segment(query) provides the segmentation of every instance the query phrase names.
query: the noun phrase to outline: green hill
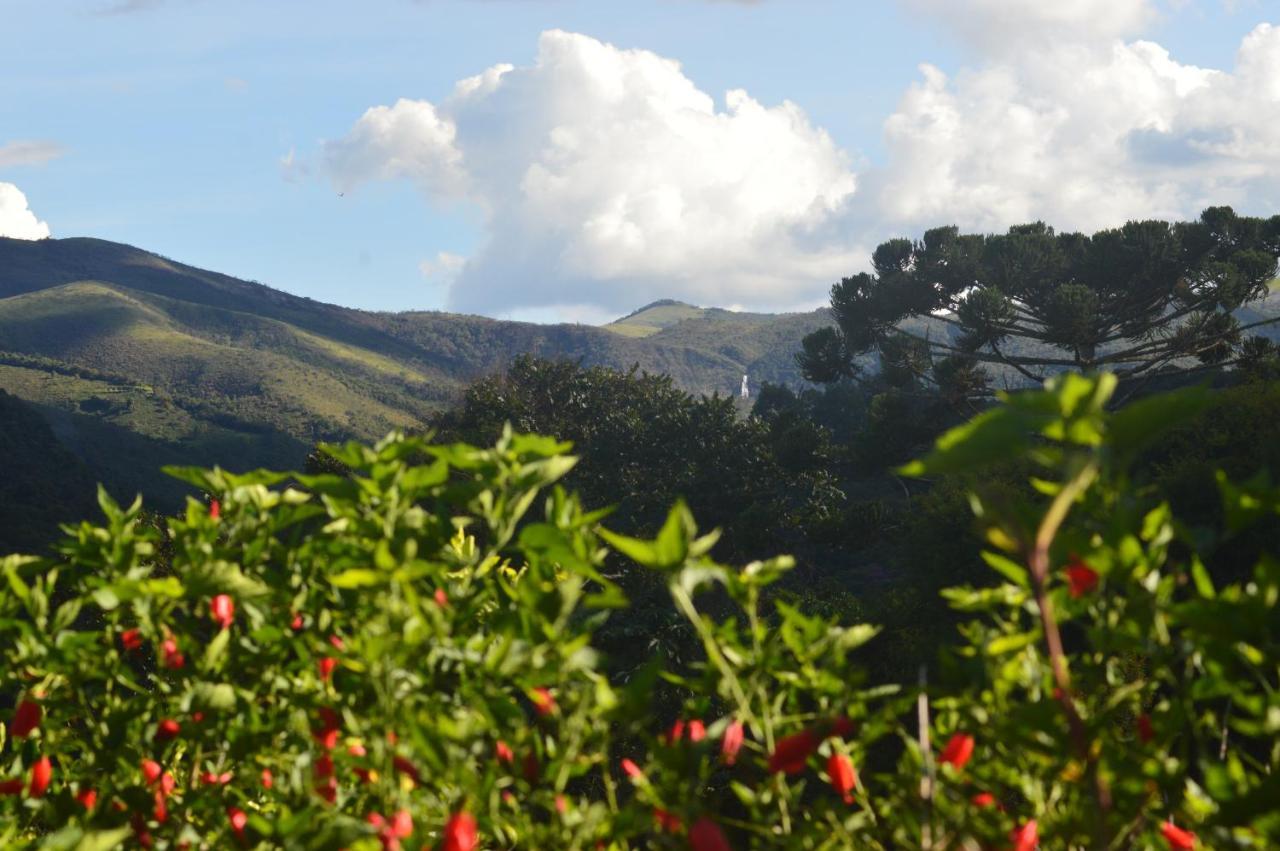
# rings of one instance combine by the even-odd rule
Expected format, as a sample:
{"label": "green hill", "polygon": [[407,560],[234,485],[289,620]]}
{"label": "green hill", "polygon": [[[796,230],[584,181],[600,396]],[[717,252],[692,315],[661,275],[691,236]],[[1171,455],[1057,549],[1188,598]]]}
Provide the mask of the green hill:
{"label": "green hill", "polygon": [[373,439],[394,427],[412,427],[455,398],[470,380],[503,369],[521,352],[671,375],[678,387],[697,393],[735,393],[745,372],[753,381],[800,382],[792,357],[804,335],[830,321],[825,311],[777,316],[737,313],[661,301],[604,328],[579,325],[536,325],[437,312],[378,313],[350,309],[284,293],[261,284],[190,267],[126,245],[85,238],[33,241],[0,239],[0,387],[34,407],[61,444],[122,499],[142,489],[163,507],[177,506],[184,489],[155,472],[165,463],[298,467],[313,442],[354,437]]}

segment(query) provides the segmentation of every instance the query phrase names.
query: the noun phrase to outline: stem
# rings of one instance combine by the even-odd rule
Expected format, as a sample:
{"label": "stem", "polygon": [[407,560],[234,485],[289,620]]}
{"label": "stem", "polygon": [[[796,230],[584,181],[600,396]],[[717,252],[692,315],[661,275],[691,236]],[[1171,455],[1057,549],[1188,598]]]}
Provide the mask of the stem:
{"label": "stem", "polygon": [[1056,495],[1042,519],[1027,560],[1059,701],[1067,718],[1073,748],[1078,759],[1085,763],[1093,777],[1098,808],[1098,826],[1097,847],[1106,847],[1105,817],[1111,806],[1111,795],[1105,779],[1097,771],[1097,759],[1090,749],[1087,730],[1071,695],[1070,678],[1056,617],[1047,595],[1047,585],[1050,568],[1050,547],[1076,499],[1088,489],[1099,473],[1097,461],[1089,461]]}

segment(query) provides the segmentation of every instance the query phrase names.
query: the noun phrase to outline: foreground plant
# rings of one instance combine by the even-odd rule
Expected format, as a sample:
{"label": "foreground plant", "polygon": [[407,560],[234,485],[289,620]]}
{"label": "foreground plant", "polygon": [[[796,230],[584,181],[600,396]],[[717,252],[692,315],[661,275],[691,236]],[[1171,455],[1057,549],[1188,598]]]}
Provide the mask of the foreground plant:
{"label": "foreground plant", "polygon": [[[1112,380],[1065,377],[1034,393],[1019,394],[949,435],[911,473],[971,472],[1017,457],[1039,464],[1039,502],[1003,506],[974,497],[999,585],[947,592],[956,607],[976,616],[927,689],[865,683],[856,658],[874,650],[875,627],[810,616],[787,603],[769,587],[793,565],[785,557],[732,569],[711,559],[716,534],[701,535],[681,504],[651,541],[614,534],[554,483],[574,465],[564,443],[509,433],[490,450],[392,435],[374,448],[352,445],[328,450],[347,475],[296,476],[184,469],[171,471],[209,495],[159,532],[101,494],[105,524],[70,527],[55,561],[12,555],[0,563],[0,719],[0,846],[99,849],[115,847],[476,848],[1009,848],[1270,847],[1280,840],[1277,778],[1276,564],[1265,558],[1251,584],[1218,590],[1170,511],[1126,481],[1126,463],[1162,426],[1204,403],[1197,394],[1152,398],[1113,414],[1105,408]],[[624,676],[606,667],[596,641],[605,623],[629,617],[625,598],[607,576],[621,569],[651,571],[699,646],[686,662],[659,659]],[[1243,490],[1223,483],[1231,529],[1280,506],[1280,494],[1259,482]]]}

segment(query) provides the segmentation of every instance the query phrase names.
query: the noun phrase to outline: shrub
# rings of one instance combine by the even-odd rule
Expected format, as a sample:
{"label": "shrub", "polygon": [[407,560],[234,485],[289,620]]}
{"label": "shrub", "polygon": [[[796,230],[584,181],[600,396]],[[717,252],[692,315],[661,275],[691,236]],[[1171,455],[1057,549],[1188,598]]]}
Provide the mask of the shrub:
{"label": "shrub", "polygon": [[[574,465],[565,443],[508,432],[490,449],[400,437],[327,450],[349,475],[172,471],[213,496],[168,524],[167,536],[102,495],[103,525],[70,526],[57,561],[10,555],[0,563],[0,691],[14,707],[0,713],[0,846],[103,849],[122,844],[155,847],[421,848],[865,848],[1104,847],[1271,847],[1280,840],[1276,607],[1280,566],[1264,557],[1250,582],[1216,590],[1167,506],[1127,488],[1126,465],[1160,428],[1200,406],[1197,393],[1150,398],[1113,414],[1104,409],[1114,381],[1068,375],[1035,392],[1019,394],[950,433],[910,473],[974,470],[1019,455],[1036,464],[1040,504],[973,499],[999,585],[947,591],[953,606],[974,618],[927,686],[867,686],[857,656],[875,652],[876,627],[809,615],[769,593],[791,562],[784,557],[731,569],[710,559],[715,533],[700,535],[688,510],[678,503],[653,540],[617,535],[555,483]],[[660,659],[611,682],[592,637],[607,619],[627,620],[627,601],[607,576],[625,564],[660,581],[699,645],[683,662]],[[1280,493],[1258,482],[1244,489],[1222,482],[1229,533],[1261,513],[1280,511]],[[657,720],[656,683],[678,687],[683,700],[674,719]]]}

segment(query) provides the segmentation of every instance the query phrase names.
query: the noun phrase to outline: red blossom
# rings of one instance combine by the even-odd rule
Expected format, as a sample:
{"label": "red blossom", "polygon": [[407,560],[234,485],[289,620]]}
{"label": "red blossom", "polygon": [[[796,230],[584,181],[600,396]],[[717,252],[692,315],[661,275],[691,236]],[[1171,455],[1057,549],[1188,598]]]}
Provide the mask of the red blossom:
{"label": "red blossom", "polygon": [[1197,838],[1194,833],[1178,827],[1171,821],[1166,821],[1161,828],[1161,833],[1169,847],[1175,851],[1189,851],[1196,846]]}
{"label": "red blossom", "polygon": [[19,778],[4,781],[0,781],[0,795],[20,795],[25,784],[23,780]]}
{"label": "red blossom", "polygon": [[724,764],[730,766],[735,764],[744,739],[744,724],[739,720],[734,720],[726,728],[723,734],[721,745],[721,759]]}
{"label": "red blossom", "polygon": [[162,643],[162,653],[165,666],[171,669],[180,669],[184,667],[185,663],[185,659],[184,654],[180,651],[176,640],[171,637],[165,639]]}
{"label": "red blossom", "polygon": [[433,597],[437,605],[443,608],[448,608],[449,602],[447,594],[443,588],[437,588],[434,593]]}
{"label": "red blossom", "polygon": [[555,698],[547,688],[543,687],[538,687],[531,690],[530,697],[536,711],[541,716],[546,716],[555,712],[557,708],[557,704]]}
{"label": "red blossom", "polygon": [[176,781],[173,775],[168,772],[163,772],[159,780],[159,794],[167,797],[173,792],[176,787]]}
{"label": "red blossom", "polygon": [[1039,844],[1038,823],[1033,818],[1015,829],[1012,835],[1013,851],[1034,851]]}
{"label": "red blossom", "polygon": [[156,822],[163,823],[167,821],[168,812],[165,795],[158,791],[154,794],[153,815]]}
{"label": "red blossom", "polygon": [[1070,561],[1064,569],[1068,582],[1071,598],[1079,598],[1095,588],[1100,576],[1081,559],[1073,554]]}
{"label": "red blossom", "polygon": [[846,804],[852,804],[854,799],[852,794],[857,782],[857,773],[850,759],[845,755],[838,752],[833,752],[827,761],[827,771],[832,787],[842,798]]}
{"label": "red blossom", "polygon": [[804,770],[808,759],[820,744],[818,737],[810,730],[806,729],[779,740],[769,758],[768,767],[770,772],[782,772],[788,774],[797,774]]}
{"label": "red blossom", "polygon": [[209,516],[211,520],[216,521],[220,519],[221,510],[220,501],[216,499],[210,500],[209,511]]}
{"label": "red blossom", "polygon": [[419,772],[416,766],[406,758],[402,756],[395,756],[392,761],[394,769],[399,773],[410,777],[417,785],[422,785],[422,780]]}
{"label": "red blossom", "polygon": [[232,831],[238,838],[243,839],[246,826],[248,821],[246,813],[242,810],[234,806],[227,808],[228,821]]}
{"label": "red blossom", "polygon": [[330,635],[328,639],[329,643],[335,648],[339,650],[343,650],[345,645],[342,638],[337,635]]}
{"label": "red blossom", "polygon": [[706,729],[703,721],[699,719],[693,719],[688,722],[687,733],[689,741],[696,743],[702,741],[706,735]]}
{"label": "red blossom", "polygon": [[211,600],[211,614],[214,621],[219,624],[220,629],[225,630],[231,627],[234,620],[235,606],[233,599],[228,594],[219,594]]}
{"label": "red blossom", "polygon": [[322,783],[317,785],[315,788],[316,793],[329,804],[335,804],[337,793],[337,779],[331,776]]}
{"label": "red blossom", "polygon": [[446,824],[443,831],[443,843],[441,851],[472,851],[476,848],[478,843],[476,822],[473,816],[464,811],[453,815]]}
{"label": "red blossom", "polygon": [[137,651],[142,645],[143,641],[140,630],[136,628],[132,628],[124,631],[120,634],[120,640],[123,647],[126,651]]}
{"label": "red blossom", "polygon": [[349,745],[347,749],[348,754],[355,757],[363,757],[367,755],[367,749],[360,743],[356,742]]}
{"label": "red blossom", "polygon": [[685,727],[685,723],[683,719],[677,718],[673,723],[667,735],[667,740],[668,744],[674,745],[681,741],[684,735]]}
{"label": "red blossom", "polygon": [[32,765],[28,793],[31,798],[40,798],[44,796],[51,783],[53,772],[51,761],[48,756],[42,756]]}
{"label": "red blossom", "polygon": [[320,677],[323,681],[328,681],[337,665],[339,661],[334,657],[327,656],[319,659],[317,664]]}
{"label": "red blossom", "polygon": [[22,699],[16,707],[12,722],[9,727],[9,733],[16,738],[26,737],[39,726],[42,715],[42,710],[40,704],[28,699]]}
{"label": "red blossom", "polygon": [[983,808],[991,807],[996,805],[996,800],[994,795],[989,792],[981,792],[972,796],[971,801],[974,805]]}
{"label": "red blossom", "polygon": [[394,835],[399,838],[407,838],[413,833],[413,824],[411,814],[406,810],[401,810],[396,812],[392,818],[390,826]]}
{"label": "red blossom", "polygon": [[621,769],[626,776],[633,781],[640,782],[644,780],[645,776],[643,770],[632,760],[628,758],[623,758],[620,763]]}
{"label": "red blossom", "polygon": [[558,813],[562,815],[568,810],[568,802],[564,795],[556,795],[554,802],[555,808]]}
{"label": "red blossom", "polygon": [[683,826],[681,819],[676,815],[666,810],[659,808],[655,808],[654,812],[654,816],[660,830],[664,832],[675,833],[679,832]]}
{"label": "red blossom", "polygon": [[514,763],[514,753],[505,741],[499,740],[495,746],[495,754],[497,759],[501,762],[509,764]]}
{"label": "red blossom", "polygon": [[159,722],[154,737],[156,741],[161,742],[172,740],[178,736],[180,732],[180,725],[176,720],[170,719],[164,719]]}
{"label": "red blossom", "polygon": [[709,818],[704,816],[697,821],[689,831],[689,841],[692,851],[731,851],[731,847],[719,826]]}
{"label": "red blossom", "polygon": [[956,733],[949,740],[939,756],[939,763],[953,765],[957,770],[962,769],[972,756],[975,745],[974,737],[966,733]]}
{"label": "red blossom", "polygon": [[96,806],[97,796],[96,790],[90,788],[82,790],[76,794],[75,799],[87,810],[92,810]]}
{"label": "red blossom", "polygon": [[846,738],[852,735],[856,732],[856,725],[854,721],[846,716],[842,716],[832,720],[831,734],[841,738]]}
{"label": "red blossom", "polygon": [[304,620],[302,615],[295,613],[291,623],[291,629],[296,632],[301,631],[304,627]]}
{"label": "red blossom", "polygon": [[331,777],[334,773],[334,764],[331,756],[326,752],[316,760],[313,770],[315,775],[320,778]]}
{"label": "red blossom", "polygon": [[1149,743],[1154,739],[1155,733],[1152,721],[1149,715],[1142,713],[1137,720],[1137,733],[1140,740],[1144,743]]}
{"label": "red blossom", "polygon": [[151,785],[157,782],[160,778],[163,772],[161,765],[156,761],[148,759],[141,760],[140,766],[144,779],[147,785]]}
{"label": "red blossom", "polygon": [[271,789],[274,784],[274,780],[272,772],[268,769],[263,769],[261,775],[261,785],[266,789]]}

